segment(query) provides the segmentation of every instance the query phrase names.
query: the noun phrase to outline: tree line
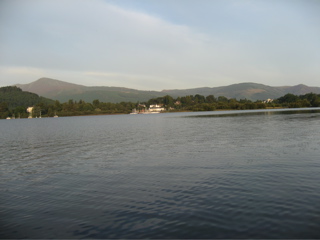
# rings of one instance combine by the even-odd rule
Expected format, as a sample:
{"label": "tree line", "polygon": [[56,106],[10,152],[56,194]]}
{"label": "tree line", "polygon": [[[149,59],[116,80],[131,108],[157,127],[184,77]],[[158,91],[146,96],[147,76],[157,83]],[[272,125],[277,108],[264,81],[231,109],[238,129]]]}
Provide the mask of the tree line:
{"label": "tree line", "polygon": [[320,94],[309,93],[299,96],[292,94],[287,94],[271,102],[257,101],[253,101],[246,99],[237,100],[233,98],[229,98],[222,96],[216,97],[212,95],[207,96],[203,96],[199,94],[174,98],[168,95],[161,97],[151,99],[146,102],[140,102],[136,103],[128,102],[113,103],[107,102],[102,102],[95,100],[91,103],[82,100],[78,101],[70,100],[63,103],[40,97],[36,94],[23,92],[22,90],[16,87],[0,88],[0,118],[5,118],[14,116],[24,118],[30,116],[26,111],[27,107],[33,106],[32,117],[52,117],[56,115],[61,116],[99,115],[106,114],[128,114],[135,108],[144,105],[148,107],[155,104],[162,105],[168,112],[177,111],[203,111],[226,110],[264,109],[269,108],[283,108],[320,107]]}

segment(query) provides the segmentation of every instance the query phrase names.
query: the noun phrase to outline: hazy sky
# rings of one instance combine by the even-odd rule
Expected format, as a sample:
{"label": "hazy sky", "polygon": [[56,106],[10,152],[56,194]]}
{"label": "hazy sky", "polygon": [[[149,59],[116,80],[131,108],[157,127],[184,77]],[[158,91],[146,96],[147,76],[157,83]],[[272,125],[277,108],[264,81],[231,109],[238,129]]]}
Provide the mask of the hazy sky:
{"label": "hazy sky", "polygon": [[43,77],[47,77],[89,86],[120,86],[144,90],[179,89],[201,87],[214,87],[243,82],[254,82],[274,86],[305,84],[311,86],[320,86],[320,0],[159,0],[0,0],[0,86],[12,85],[18,83],[29,83]]}

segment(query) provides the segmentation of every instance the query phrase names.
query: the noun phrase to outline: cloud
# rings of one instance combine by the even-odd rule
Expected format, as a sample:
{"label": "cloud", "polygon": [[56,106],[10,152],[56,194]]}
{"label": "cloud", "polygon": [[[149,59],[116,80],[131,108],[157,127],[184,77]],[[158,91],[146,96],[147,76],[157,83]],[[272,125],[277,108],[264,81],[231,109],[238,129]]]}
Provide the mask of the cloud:
{"label": "cloud", "polygon": [[[82,82],[86,85],[111,85],[145,89],[182,88],[223,85],[246,81],[262,82],[263,83],[285,81],[303,76],[312,77],[319,76],[319,72],[316,68],[319,57],[314,49],[319,49],[318,35],[313,26],[308,27],[305,22],[300,20],[308,17],[293,10],[284,11],[285,4],[278,8],[269,8],[272,6],[260,1],[219,2],[209,9],[211,1],[206,2],[206,9],[198,8],[185,8],[185,20],[182,15],[179,24],[149,13],[116,6],[108,1],[96,0],[75,0],[61,1],[43,0],[9,1],[3,0],[2,5],[0,28],[2,37],[0,64],[4,66],[37,69],[49,77],[58,76],[61,80]],[[200,10],[207,14],[205,19],[198,15],[198,21],[193,24],[187,20],[191,13],[200,14]],[[18,79],[22,74],[6,71],[5,76],[14,76]],[[28,79],[37,74],[25,73]],[[214,16],[210,16],[210,9],[214,9]],[[191,1],[186,6],[196,6]],[[219,13],[219,7],[223,7],[223,13]],[[270,9],[275,9],[271,17]],[[297,29],[302,32],[301,36],[297,33]],[[294,16],[300,16],[297,21]]]}
{"label": "cloud", "polygon": [[[94,0],[90,1],[67,1],[67,6],[58,1],[29,1],[29,5],[21,6],[27,8],[16,12],[21,15],[18,21],[14,21],[14,13],[10,22],[11,26],[4,32],[7,37],[6,45],[10,47],[11,40],[21,53],[23,64],[28,59],[31,64],[53,65],[50,59],[60,60],[59,68],[64,65],[81,68],[86,64],[90,68],[99,68],[114,67],[115,63],[129,63],[135,65],[143,60],[154,60],[169,57],[165,54],[182,54],[188,49],[192,49],[199,41],[200,35],[193,32],[187,27],[171,24],[146,14],[124,10],[101,1]],[[25,30],[19,33],[12,31],[12,27]],[[45,56],[46,62],[39,58]],[[14,55],[11,60],[17,60]]]}
{"label": "cloud", "polygon": [[20,83],[16,80],[19,79],[23,81],[22,83],[28,83],[33,81],[39,78],[39,76],[45,76],[45,71],[42,69],[30,67],[16,67],[4,66],[0,66],[0,73],[1,79],[0,86],[8,86]]}
{"label": "cloud", "polygon": [[[128,74],[111,72],[86,72],[83,74],[98,82],[102,84],[108,82],[109,86],[117,86],[134,88],[142,90],[162,90],[165,84],[169,84],[172,79],[168,78],[162,78],[157,76],[145,75]],[[159,88],[155,88],[155,86],[159,86]]]}
{"label": "cloud", "polygon": [[[161,19],[142,13],[125,10],[98,0],[88,1],[74,1],[70,0],[67,4],[62,6],[60,1],[38,1],[26,6],[24,11],[21,10],[21,21],[11,23],[17,27],[21,25],[28,27],[28,32],[16,33],[15,38],[24,39],[23,42],[17,41],[13,50],[9,42],[16,40],[8,38],[7,44],[8,48],[2,47],[7,57],[4,63],[26,65],[48,69],[79,71],[122,72],[123,79],[135,79],[137,75],[146,80],[150,76],[158,76],[150,78],[150,82],[161,78],[164,84],[176,81],[180,78],[189,79],[191,75],[198,75],[204,72],[205,61],[209,58],[212,51],[208,41],[212,41],[204,34],[198,33],[186,26],[169,23]],[[162,87],[158,84],[154,83],[156,88]],[[73,11],[76,5],[78,11]],[[214,54],[218,54],[217,48]],[[203,60],[204,65],[200,65]],[[223,55],[219,54],[221,59]]]}
{"label": "cloud", "polygon": [[5,74],[9,74],[25,76],[34,76],[32,77],[38,76],[45,73],[44,72],[42,69],[27,67],[8,67],[6,68],[1,68],[1,71]]}

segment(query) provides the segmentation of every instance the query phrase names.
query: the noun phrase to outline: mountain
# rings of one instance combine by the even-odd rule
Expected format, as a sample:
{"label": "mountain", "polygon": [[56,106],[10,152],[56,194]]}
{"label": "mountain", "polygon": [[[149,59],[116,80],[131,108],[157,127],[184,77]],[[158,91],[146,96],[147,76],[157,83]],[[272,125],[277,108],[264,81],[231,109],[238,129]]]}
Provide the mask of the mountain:
{"label": "mountain", "polygon": [[150,99],[169,95],[175,98],[180,96],[193,95],[199,94],[204,96],[213,95],[216,97],[223,96],[230,98],[256,100],[264,100],[270,98],[275,99],[290,93],[297,95],[303,95],[310,92],[320,94],[320,87],[309,87],[302,84],[294,86],[289,86],[275,87],[254,83],[242,83],[219,87],[209,88],[209,87],[189,89],[180,90],[144,91],[119,87],[90,87],[68,83],[63,81],[47,78],[42,78],[34,82],[27,84],[17,84],[16,86],[22,89],[22,90],[32,92],[45,97],[65,102],[71,99],[78,101],[81,99],[87,102],[91,102],[96,99],[100,100],[102,102],[131,102],[146,101]]}
{"label": "mountain", "polygon": [[8,86],[10,87],[1,87],[0,90],[0,103],[6,103],[8,108],[11,109],[21,106],[26,107],[32,106],[39,103],[49,104],[53,104],[54,102],[53,100],[38,96],[37,94],[29,92],[23,91],[20,88],[16,87]]}
{"label": "mountain", "polygon": [[83,100],[87,102],[91,102],[96,99],[100,100],[102,102],[111,102],[115,103],[120,102],[131,102],[146,101],[150,99],[156,97],[160,97],[166,94],[160,92],[154,91],[142,91],[133,89],[118,87],[90,87],[69,83],[63,81],[47,78],[41,78],[34,82],[27,84],[20,84],[14,85],[20,88],[24,91],[32,92],[51,99],[58,100],[61,102],[65,102],[71,99],[76,101]]}
{"label": "mountain", "polygon": [[199,94],[205,96],[209,95],[213,95],[216,97],[220,96],[224,96],[228,98],[245,99],[256,100],[260,99],[263,100],[269,98],[275,98],[279,97],[283,95],[283,91],[279,90],[279,89],[261,84],[251,83],[241,83],[239,84],[235,84],[227,86],[211,88],[202,88],[182,90],[166,90],[167,94],[172,96],[191,95]]}
{"label": "mountain", "polygon": [[291,93],[297,95],[301,95],[312,92],[319,94],[320,92],[320,87],[310,87],[301,84],[296,86],[273,87],[261,84],[253,83],[240,83],[227,86],[211,88],[202,88],[179,90],[163,90],[169,95],[175,97],[179,96],[192,95],[198,94],[206,96],[211,94],[216,97],[220,96],[224,96],[228,98],[244,99],[255,100],[264,100],[269,98],[273,99],[278,98],[288,93]]}
{"label": "mountain", "polygon": [[319,94],[319,87],[309,87],[305,85],[301,84],[294,86],[279,87],[279,88],[284,90],[287,93],[291,93],[295,95],[303,95],[311,92]]}
{"label": "mountain", "polygon": [[62,91],[67,91],[73,93],[82,93],[86,87],[81,85],[74,84],[61,81],[48,78],[40,78],[40,79],[31,83],[27,84],[17,84],[16,86],[20,88],[24,91],[32,92],[40,95],[53,96],[59,95]]}

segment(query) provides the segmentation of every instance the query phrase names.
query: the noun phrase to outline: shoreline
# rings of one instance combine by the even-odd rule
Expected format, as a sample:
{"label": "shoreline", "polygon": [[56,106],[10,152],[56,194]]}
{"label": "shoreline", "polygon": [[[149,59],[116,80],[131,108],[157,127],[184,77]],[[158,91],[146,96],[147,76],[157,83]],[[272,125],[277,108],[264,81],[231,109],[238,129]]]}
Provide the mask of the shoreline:
{"label": "shoreline", "polygon": [[[258,110],[267,110],[292,109],[301,109],[301,110],[310,108],[311,107],[298,108],[278,107],[266,107],[268,108],[260,109],[219,109],[211,111],[190,111],[186,110],[178,111],[169,111],[159,112],[163,114],[168,113],[178,113],[191,112],[189,113],[196,112],[200,112],[198,113],[205,112],[211,112],[230,111],[239,111]],[[72,115],[63,115],[57,117],[59,118],[68,117],[72,117],[91,116],[95,116],[122,115],[130,115],[130,113],[104,113],[106,114],[100,113],[102,114],[86,114],[78,115],[80,114]],[[56,118],[54,117],[49,117],[45,115],[43,115],[42,118],[30,118],[33,119],[52,118]],[[26,119],[31,119],[29,118],[17,118],[15,119],[0,119],[1,120],[7,120]],[[320,110],[320,107],[318,107],[319,108]]]}

